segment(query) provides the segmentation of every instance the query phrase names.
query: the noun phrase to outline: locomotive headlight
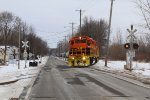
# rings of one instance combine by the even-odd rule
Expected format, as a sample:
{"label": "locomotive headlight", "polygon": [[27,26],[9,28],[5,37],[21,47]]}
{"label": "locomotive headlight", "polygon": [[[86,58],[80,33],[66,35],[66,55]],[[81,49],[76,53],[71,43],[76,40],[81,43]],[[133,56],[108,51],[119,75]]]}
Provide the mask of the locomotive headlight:
{"label": "locomotive headlight", "polygon": [[82,60],[85,60],[87,58],[83,57]]}
{"label": "locomotive headlight", "polygon": [[81,37],[78,38],[81,40]]}
{"label": "locomotive headlight", "polygon": [[74,60],[74,57],[72,57],[72,60]]}

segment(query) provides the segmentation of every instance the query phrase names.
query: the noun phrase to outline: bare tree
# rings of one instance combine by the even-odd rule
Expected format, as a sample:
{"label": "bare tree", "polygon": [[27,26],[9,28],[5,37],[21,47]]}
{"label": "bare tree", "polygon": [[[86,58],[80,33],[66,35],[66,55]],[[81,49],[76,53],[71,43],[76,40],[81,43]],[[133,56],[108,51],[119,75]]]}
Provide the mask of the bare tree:
{"label": "bare tree", "polygon": [[121,45],[123,44],[123,39],[121,30],[118,30],[116,35],[113,40],[113,42],[118,44]]}
{"label": "bare tree", "polygon": [[145,24],[141,26],[144,28],[144,32],[146,28],[148,32],[146,33],[148,34],[143,37],[140,37],[138,40],[139,44],[140,48],[139,46],[138,58],[139,60],[143,60],[150,61],[150,0],[136,0],[136,4],[139,9],[141,12],[142,16],[144,19]]}
{"label": "bare tree", "polygon": [[[14,16],[12,13],[8,12],[5,11],[5,12],[0,13],[0,45],[4,45],[5,47],[4,53],[5,51],[4,60],[4,64],[6,61],[6,50],[8,45],[11,46],[16,46],[20,45],[20,47],[21,47],[22,44],[19,41],[18,43],[19,38],[19,34],[21,36],[20,39],[22,41],[24,41],[26,39],[29,41],[30,49],[32,49],[33,52],[32,53],[40,54],[44,55],[48,53],[49,51],[49,49],[47,43],[37,36],[36,35],[36,34],[32,26],[29,26],[24,22],[17,16]],[[22,50],[24,50],[22,49],[24,48],[18,48]]]}
{"label": "bare tree", "polygon": [[[106,21],[102,19],[98,20],[96,20],[92,18],[85,17],[84,20],[84,22],[81,28],[82,35],[84,36],[88,36],[94,39],[95,40],[96,40],[98,47],[99,45],[100,50],[101,54],[100,52],[101,56],[104,56],[105,54],[104,50],[105,52],[105,50],[102,49],[102,46],[105,46],[106,42],[105,40],[107,36],[108,29],[108,25]],[[79,35],[80,31],[79,29],[76,35]]]}
{"label": "bare tree", "polygon": [[110,59],[119,60],[125,60],[125,52],[126,54],[124,47],[123,48],[123,43],[122,32],[119,30],[116,35],[115,37],[114,37],[109,49],[110,50],[110,54],[108,55],[112,58]]}
{"label": "bare tree", "polygon": [[148,29],[150,32],[150,0],[136,0],[136,3],[141,12],[142,15],[145,21],[145,23],[144,27]]}
{"label": "bare tree", "polygon": [[9,12],[5,12],[7,11],[0,13],[0,22],[1,36],[3,36],[4,44],[5,47],[4,52],[4,64],[6,61],[6,54],[7,46],[6,48],[7,44],[8,41],[7,40],[11,33],[14,26],[14,22],[15,18],[13,14]]}

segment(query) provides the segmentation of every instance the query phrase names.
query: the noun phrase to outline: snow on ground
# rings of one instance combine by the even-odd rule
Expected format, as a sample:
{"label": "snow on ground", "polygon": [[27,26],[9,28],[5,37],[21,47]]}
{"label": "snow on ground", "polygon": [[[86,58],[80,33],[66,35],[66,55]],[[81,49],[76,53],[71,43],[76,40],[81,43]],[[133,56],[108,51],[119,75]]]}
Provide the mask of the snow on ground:
{"label": "snow on ground", "polygon": [[[40,62],[38,66],[39,67],[29,67],[29,61],[27,61],[26,68],[25,67],[25,61],[23,60],[20,61],[20,69],[18,69],[18,63],[10,64],[6,66],[0,66],[0,100],[9,100],[11,98],[18,98],[19,96],[22,92],[24,88],[25,87],[30,84],[31,81],[33,77],[35,77],[37,73],[38,73],[42,66],[43,65],[45,64],[48,58],[49,57],[44,57],[43,56],[41,64]],[[9,84],[1,84],[4,83],[9,82],[12,81],[16,81],[16,82]]]}
{"label": "snow on ground", "polygon": [[[146,76],[150,77],[150,63],[140,62],[133,62],[133,72]],[[108,66],[111,70],[115,70],[124,71],[124,65],[126,65],[126,61],[108,61]],[[99,60],[99,62],[95,65],[98,66],[100,68],[104,67],[105,63],[105,60]]]}

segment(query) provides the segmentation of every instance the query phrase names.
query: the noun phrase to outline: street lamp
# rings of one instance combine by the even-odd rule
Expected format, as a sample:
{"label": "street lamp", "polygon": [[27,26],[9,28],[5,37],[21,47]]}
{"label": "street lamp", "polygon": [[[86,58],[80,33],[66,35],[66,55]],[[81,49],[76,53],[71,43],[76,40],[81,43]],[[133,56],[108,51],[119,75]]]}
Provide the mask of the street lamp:
{"label": "street lamp", "polygon": [[111,6],[110,11],[109,24],[108,29],[107,42],[106,53],[107,51],[105,61],[105,66],[107,66],[107,61],[109,52],[108,47],[109,49],[109,41],[111,28],[111,24],[112,14],[113,2],[115,0],[111,0]]}

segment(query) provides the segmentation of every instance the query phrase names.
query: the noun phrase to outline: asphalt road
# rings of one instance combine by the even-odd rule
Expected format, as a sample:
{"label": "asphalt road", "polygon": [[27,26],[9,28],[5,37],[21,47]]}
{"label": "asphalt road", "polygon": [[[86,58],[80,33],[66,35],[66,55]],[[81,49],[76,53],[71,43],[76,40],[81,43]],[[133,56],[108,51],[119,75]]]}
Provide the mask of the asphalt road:
{"label": "asphalt road", "polygon": [[150,89],[142,87],[126,81],[116,78],[105,72],[103,72],[89,68],[76,68],[68,67],[66,63],[53,57],[50,57],[46,65],[42,69],[37,78],[32,88],[31,92],[29,96],[29,100],[150,100]]}

